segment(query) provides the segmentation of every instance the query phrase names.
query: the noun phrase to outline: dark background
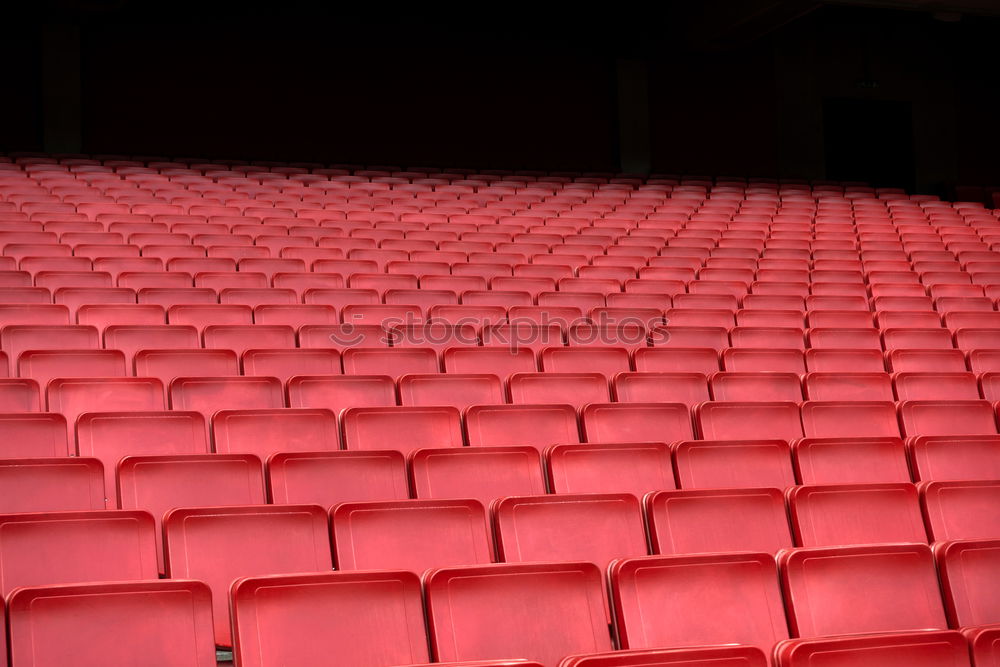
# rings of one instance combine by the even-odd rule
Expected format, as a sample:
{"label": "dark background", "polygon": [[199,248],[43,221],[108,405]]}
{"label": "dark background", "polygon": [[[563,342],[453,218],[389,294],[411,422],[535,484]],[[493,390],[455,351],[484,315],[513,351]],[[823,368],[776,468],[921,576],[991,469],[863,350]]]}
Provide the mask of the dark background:
{"label": "dark background", "polygon": [[653,11],[615,4],[603,15],[581,5],[554,8],[512,4],[409,5],[284,2],[165,2],[157,0],[40,1],[8,12],[0,48],[0,151],[39,151],[374,164],[596,171],[626,170],[676,173],[864,180],[946,194],[957,184],[1000,185],[1000,49],[1000,3],[990,0],[959,2],[831,2],[766,0],[662,2]]}

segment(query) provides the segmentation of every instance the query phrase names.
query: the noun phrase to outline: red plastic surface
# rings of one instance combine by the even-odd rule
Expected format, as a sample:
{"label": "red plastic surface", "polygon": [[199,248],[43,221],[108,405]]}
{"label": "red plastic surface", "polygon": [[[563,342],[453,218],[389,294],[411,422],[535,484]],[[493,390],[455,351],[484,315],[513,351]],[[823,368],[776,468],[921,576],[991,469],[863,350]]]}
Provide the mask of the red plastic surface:
{"label": "red plastic surface", "polygon": [[391,450],[379,451],[347,451],[280,453],[272,455],[268,461],[269,501],[278,504],[314,504],[329,507],[338,503],[375,500],[398,500],[408,498],[406,461],[401,453]]}
{"label": "red plastic surface", "polygon": [[399,378],[399,393],[402,404],[408,406],[451,406],[461,410],[473,404],[498,404],[506,402],[503,384],[496,375],[484,374],[435,373],[406,375]]}
{"label": "red plastic surface", "polygon": [[580,442],[576,413],[572,406],[555,404],[537,405],[473,406],[465,411],[465,424],[469,446],[531,445],[541,450],[548,445],[555,444]]}
{"label": "red plastic surface", "polygon": [[836,667],[970,667],[968,645],[960,633],[952,631],[876,634],[871,636],[791,640],[780,643],[776,649],[777,665],[781,667],[811,667],[815,665]]}
{"label": "red plastic surface", "polygon": [[673,447],[677,475],[680,488],[687,489],[744,488],[767,487],[782,489],[795,483],[790,457],[788,443],[783,440],[762,440],[747,439],[735,440],[681,441]]}
{"label": "red plastic surface", "polygon": [[219,410],[212,419],[213,440],[215,451],[221,453],[255,454],[262,460],[276,452],[311,452],[340,449],[336,417],[331,411],[320,409],[276,409],[272,410]]}
{"label": "red plastic surface", "polygon": [[100,461],[91,458],[67,457],[63,458],[34,458],[0,459],[0,488],[4,489],[0,497],[0,513],[102,510],[106,507],[105,501],[104,472]]}
{"label": "red plastic surface", "polygon": [[803,484],[876,483],[899,482],[910,482],[910,476],[904,444],[899,438],[889,437],[872,438],[805,438],[792,443],[792,457],[797,479]]}
{"label": "red plastic surface", "polygon": [[507,446],[503,447],[487,447],[424,449],[413,451],[408,459],[416,498],[449,499],[470,498],[478,500],[486,507],[495,499],[505,496],[543,494],[545,489],[540,456],[536,448],[528,446]]}
{"label": "red plastic surface", "polygon": [[1000,479],[1000,436],[917,436],[912,438],[908,448],[914,479],[918,481],[951,480]]}
{"label": "red plastic surface", "polygon": [[676,488],[669,446],[665,443],[648,443],[586,444],[568,444],[554,445],[546,450],[547,472],[550,489],[555,493],[630,493],[640,498],[649,491]]}
{"label": "red plastic surface", "polygon": [[581,420],[586,441],[591,442],[647,442],[664,441],[669,442],[693,437],[690,413],[686,405],[676,403],[600,403],[587,405],[582,411]]}
{"label": "red plastic surface", "polygon": [[929,534],[933,541],[964,539],[978,539],[1000,537],[1000,481],[942,481],[922,482],[918,485]]}
{"label": "red plastic surface", "polygon": [[825,486],[799,486],[788,490],[788,497],[791,521],[798,545],[808,547],[901,542],[926,542],[927,538],[920,509],[916,487],[908,483],[893,484],[841,484]]}
{"label": "red plastic surface", "polygon": [[801,406],[802,425],[806,437],[813,438],[848,437],[898,437],[900,433],[894,403],[887,401],[881,402],[859,401],[806,401]]}
{"label": "red plastic surface", "polygon": [[728,440],[744,438],[772,438],[792,440],[803,436],[798,405],[790,402],[732,403],[715,402],[702,404],[695,409],[695,418],[701,438],[716,440]]}
{"label": "red plastic surface", "polygon": [[351,450],[380,450],[393,449],[405,454],[420,448],[463,447],[460,413],[456,408],[445,406],[432,407],[358,407],[345,409],[341,415],[341,423],[344,448]]}
{"label": "red plastic surface", "polygon": [[933,546],[941,578],[946,609],[951,626],[958,628],[991,624],[1000,624],[1000,539],[986,540],[969,540],[942,542]]}

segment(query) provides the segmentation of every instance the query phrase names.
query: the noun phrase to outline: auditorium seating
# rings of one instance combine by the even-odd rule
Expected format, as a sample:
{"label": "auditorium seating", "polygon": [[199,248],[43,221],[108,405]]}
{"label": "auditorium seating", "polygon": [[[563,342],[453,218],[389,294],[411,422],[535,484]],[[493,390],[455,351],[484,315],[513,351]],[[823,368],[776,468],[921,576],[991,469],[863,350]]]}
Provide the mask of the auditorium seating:
{"label": "auditorium seating", "polygon": [[142,663],[152,654],[177,665],[214,665],[213,645],[233,648],[237,665],[337,663],[347,666],[616,667],[710,664],[720,666],[992,665],[1000,654],[996,556],[1000,537],[1000,244],[997,210],[860,184],[762,179],[355,167],[138,158],[0,155],[0,575],[1,664]]}

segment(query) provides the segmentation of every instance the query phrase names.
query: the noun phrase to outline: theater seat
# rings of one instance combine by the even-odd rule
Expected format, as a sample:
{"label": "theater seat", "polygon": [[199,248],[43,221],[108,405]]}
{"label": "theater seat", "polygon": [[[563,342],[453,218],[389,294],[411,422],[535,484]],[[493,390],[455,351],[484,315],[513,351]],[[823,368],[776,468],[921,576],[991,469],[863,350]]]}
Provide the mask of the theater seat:
{"label": "theater seat", "polygon": [[411,572],[340,572],[265,576],[237,580],[231,591],[233,618],[233,646],[236,663],[244,667],[264,667],[271,664],[316,665],[335,659],[338,665],[400,665],[429,660],[420,579]]}
{"label": "theater seat", "polygon": [[402,453],[391,450],[378,451],[338,451],[277,453],[270,456],[267,465],[269,502],[277,504],[314,504],[329,508],[337,503],[376,500],[401,500],[409,497],[406,462]]}
{"label": "theater seat", "polygon": [[499,447],[474,447],[431,449],[422,449],[412,452],[409,457],[409,468],[416,498],[437,499],[476,499],[488,508],[493,500],[506,496],[525,496],[545,493],[545,483],[542,471],[541,458],[536,448],[529,446],[503,446]]}
{"label": "theater seat", "polygon": [[440,569],[429,572],[424,578],[428,620],[433,654],[441,661],[464,661],[505,659],[515,656],[535,661],[546,667],[557,667],[564,657],[575,654],[610,651],[612,647],[602,574],[596,566],[588,563],[533,563],[472,566]]}
{"label": "theater seat", "polygon": [[328,535],[326,511],[316,505],[258,505],[234,507],[180,508],[167,512],[163,524],[166,571],[170,579],[196,579],[209,585],[212,595],[215,643],[224,647],[231,646],[229,595],[231,585],[237,578],[267,574],[328,571],[333,567]]}
{"label": "theater seat", "polygon": [[210,590],[200,581],[139,581],[123,583],[77,583],[20,589],[11,596],[9,620],[11,657],[15,664],[39,667],[56,667],[62,665],[109,665],[148,664],[152,646],[157,651],[156,660],[179,667],[211,667],[215,665],[215,646],[212,634],[212,611]]}

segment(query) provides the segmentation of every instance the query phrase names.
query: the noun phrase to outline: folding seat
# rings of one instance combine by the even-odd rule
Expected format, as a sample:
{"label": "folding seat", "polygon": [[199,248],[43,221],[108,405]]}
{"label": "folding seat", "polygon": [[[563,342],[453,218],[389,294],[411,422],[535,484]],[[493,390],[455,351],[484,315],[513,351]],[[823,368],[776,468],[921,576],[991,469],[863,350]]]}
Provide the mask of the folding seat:
{"label": "folding seat", "polygon": [[792,329],[803,330],[805,326],[805,315],[804,311],[788,310],[776,310],[754,309],[738,309],[735,314],[737,327],[749,327],[753,329],[769,328],[780,329]]}
{"label": "folding seat", "polygon": [[[99,665],[112,661],[118,664],[139,664],[149,661],[149,646],[162,647],[157,659],[177,666],[208,667],[215,664],[215,648],[211,634],[211,605],[209,587],[194,581],[137,581],[124,583],[89,583],[25,588],[11,596],[9,620],[11,631],[10,651],[18,665],[54,666],[62,664]],[[59,641],[47,641],[53,637],[59,637]]]}
{"label": "folding seat", "polygon": [[839,311],[831,310],[813,310],[807,312],[808,326],[812,328],[869,328],[873,326],[872,314],[868,311],[856,310]]}
{"label": "folding seat", "polygon": [[255,410],[278,409],[284,407],[283,387],[279,379],[270,377],[188,377],[177,377],[171,382],[168,390],[171,410],[199,411],[209,423],[215,413],[222,410]]}
{"label": "folding seat", "polygon": [[4,495],[0,502],[0,513],[102,510],[106,508],[105,499],[104,474],[100,461],[90,458],[28,458],[0,459],[0,484],[4,489]]}
{"label": "folding seat", "polygon": [[51,293],[47,288],[37,287],[2,287],[0,293],[0,322],[6,323],[69,324],[69,310],[66,306],[52,305],[52,298]]}
{"label": "folding seat", "polygon": [[104,304],[80,305],[76,310],[76,319],[79,324],[93,326],[102,332],[108,327],[114,325],[129,325],[142,326],[163,325],[167,322],[163,306],[152,304],[130,304]]}
{"label": "folding seat", "polygon": [[[443,568],[428,573],[424,579],[432,650],[436,658],[444,663],[451,661],[495,660],[518,656],[548,667],[554,667],[568,655],[612,650],[611,637],[608,631],[609,618],[604,597],[602,572],[590,563],[523,563]],[[490,632],[482,633],[484,627],[490,628]]]}
{"label": "folding seat", "polygon": [[487,282],[483,277],[467,275],[463,276],[457,275],[427,275],[420,278],[420,287],[423,289],[448,290],[460,294],[472,290],[483,290],[487,289]]}
{"label": "folding seat", "polygon": [[997,435],[997,423],[989,401],[957,400],[919,401],[906,400],[899,403],[899,417],[905,436],[970,435]]}
{"label": "folding seat", "polygon": [[802,424],[806,437],[866,437],[875,436],[898,437],[900,434],[894,406],[891,401],[810,401],[801,404]]}
{"label": "folding seat", "polygon": [[379,375],[312,376],[303,375],[291,378],[288,382],[288,394],[289,406],[293,408],[317,408],[328,409],[338,416],[345,408],[358,407],[384,407],[397,405],[395,386],[391,377]]}
{"label": "folding seat", "polygon": [[896,349],[886,354],[891,370],[895,372],[926,372],[963,373],[967,371],[965,358],[961,351],[952,349]]}
{"label": "folding seat", "polygon": [[328,349],[248,349],[241,355],[241,365],[244,375],[276,377],[284,383],[294,376],[303,375],[340,375],[342,371],[340,356],[336,350]]}
{"label": "folding seat", "polygon": [[137,301],[141,304],[145,303],[161,305],[168,309],[173,306],[178,305],[198,304],[211,305],[218,304],[218,296],[214,289],[208,288],[140,287],[137,293]]}
{"label": "folding seat", "polygon": [[721,644],[740,644],[756,647],[769,654],[775,642],[788,637],[775,564],[772,556],[762,553],[735,553],[651,557],[619,560],[611,565],[610,576],[618,637],[622,649],[640,649]]}
{"label": "folding seat", "polygon": [[875,545],[804,548],[788,550],[778,555],[778,560],[792,634],[804,638],[838,635],[948,629],[931,549],[925,544],[883,544]]}
{"label": "folding seat", "polygon": [[954,333],[956,347],[964,351],[997,349],[1000,348],[1000,328],[987,329],[985,328],[959,328]]}
{"label": "folding seat", "polygon": [[204,288],[210,288],[220,292],[227,289],[261,289],[269,287],[269,277],[262,273],[212,272],[202,272],[194,275],[194,281],[195,287]]}
{"label": "folding seat", "polygon": [[470,405],[504,403],[505,397],[503,383],[497,376],[490,374],[413,374],[399,377],[399,393],[402,405],[423,406],[446,405],[462,410]]}
{"label": "folding seat", "polygon": [[[426,406],[422,407],[349,407],[340,414],[344,448],[351,450],[396,450],[405,454],[417,449],[431,447],[463,447],[463,441],[460,414],[456,408],[448,406]],[[406,438],[399,438],[404,433]]]}
{"label": "folding seat", "polygon": [[933,481],[921,482],[918,486],[928,532],[932,541],[1000,538],[1000,518],[996,510],[1000,501],[1000,482],[993,480],[982,481],[968,480],[964,481]]}
{"label": "folding seat", "polygon": [[209,325],[251,325],[253,320],[252,310],[250,306],[235,304],[177,304],[169,307],[167,311],[167,320],[169,324],[193,325],[201,332]]}
{"label": "folding seat", "polygon": [[671,329],[679,327],[706,328],[717,328],[727,330],[735,326],[734,311],[717,309],[684,309],[675,307],[665,311],[665,318]]}
{"label": "folding seat", "polygon": [[[425,628],[420,580],[415,574],[404,572],[337,572],[294,575],[283,575],[240,579],[233,587],[231,595],[234,655],[240,666],[261,667],[275,660],[283,664],[319,664],[332,658],[341,665],[408,664],[429,660]],[[319,618],[329,619],[333,622],[328,631],[315,636],[308,628]]]}
{"label": "folding seat", "polygon": [[719,372],[710,377],[709,382],[713,399],[719,401],[787,401],[800,402],[802,398],[802,390],[799,376],[793,373],[759,372],[744,373],[734,372]]}
{"label": "folding seat", "polygon": [[823,664],[832,667],[848,667],[852,665],[883,665],[887,667],[909,666],[914,667],[935,667],[939,665],[953,665],[957,667],[971,667],[968,644],[962,634],[954,631],[924,631],[908,633],[885,633],[866,636],[789,640],[779,643],[775,650],[776,664],[780,667],[804,667],[808,665]]}
{"label": "folding seat", "polygon": [[612,381],[615,400],[619,402],[632,403],[681,403],[690,407],[710,399],[706,377],[700,373],[662,373],[639,372],[635,373],[619,373]]}
{"label": "folding seat", "polygon": [[[456,347],[445,350],[443,356],[444,368],[447,373],[480,374],[495,374],[503,380],[512,373],[523,372],[534,372],[538,370],[533,350],[521,344],[520,331],[510,332],[519,338],[503,341],[503,346],[483,347]],[[508,347],[512,343],[517,344],[516,348]],[[500,342],[496,338],[492,338],[493,343]],[[539,335],[545,335],[542,330]]]}
{"label": "folding seat", "polygon": [[942,327],[940,315],[934,312],[894,311],[881,311],[876,314],[876,321],[880,329],[901,329],[910,328],[923,329]]}
{"label": "folding seat", "polygon": [[985,540],[965,540],[939,543],[934,546],[934,552],[941,578],[947,615],[953,627],[966,629],[966,636],[969,637],[968,630],[977,626],[992,625],[1000,621],[1000,606],[998,606],[997,583],[1000,579],[1000,539]]}
{"label": "folding seat", "polygon": [[636,372],[700,373],[706,375],[719,370],[719,354],[715,349],[707,348],[686,348],[678,346],[654,349],[642,348],[635,350],[634,355]]}
{"label": "folding seat", "polygon": [[42,408],[40,388],[36,381],[29,379],[2,378],[0,382],[0,413],[39,412]]}
{"label": "folding seat", "polygon": [[335,450],[340,449],[336,416],[332,411],[319,408],[299,408],[295,409],[220,409],[211,419],[214,446],[215,452],[230,454],[254,454],[262,460],[276,452],[311,452]]}
{"label": "folding seat", "polygon": [[553,445],[545,451],[549,487],[556,493],[630,493],[640,498],[649,491],[674,488],[675,484],[669,449],[665,443],[645,443],[595,444],[567,444]]}
{"label": "folding seat", "polygon": [[686,405],[678,403],[592,403],[583,408],[581,418],[586,442],[671,442],[693,437],[690,413]]}
{"label": "folding seat", "polygon": [[710,327],[676,326],[667,325],[655,328],[650,335],[650,342],[653,347],[709,348],[720,351],[730,346],[728,330],[722,327]]}
{"label": "folding seat", "polygon": [[7,596],[14,589],[25,586],[44,586],[68,583],[128,581],[157,579],[153,517],[142,511],[101,510],[94,511],[41,512],[0,515],[0,594]]}
{"label": "folding seat", "polygon": [[830,401],[893,401],[894,397],[891,378],[887,373],[880,372],[876,373],[807,373],[803,378],[805,394],[809,400]]}
{"label": "folding seat", "polygon": [[764,440],[747,439],[737,440],[681,441],[672,446],[679,489],[708,489],[762,487],[784,488],[795,483],[789,455],[789,445],[783,440]]}
{"label": "folding seat", "polygon": [[492,511],[496,528],[498,556],[502,562],[554,561],[586,561],[605,569],[610,561],[620,557],[643,556],[648,553],[641,507],[636,497],[626,493],[576,494],[521,496],[503,498],[493,502]]}
{"label": "folding seat", "polygon": [[540,355],[541,370],[548,372],[567,373],[593,372],[600,373],[609,378],[620,372],[631,372],[628,349],[618,347],[570,347],[556,346],[543,349]]}
{"label": "folding seat", "polygon": [[469,446],[480,446],[530,445],[540,449],[552,444],[581,442],[575,409],[571,405],[555,404],[536,405],[481,405],[468,407],[465,412],[465,423]]}
{"label": "folding seat", "polygon": [[[331,552],[327,535],[327,516],[321,507],[309,505],[259,505],[236,507],[184,508],[170,510],[163,519],[167,576],[173,579],[195,579],[205,582],[211,588],[216,645],[227,647],[231,645],[229,606],[229,591],[233,582],[240,577],[269,574],[324,571],[332,568]],[[265,548],[269,544],[279,548]]]}
{"label": "folding seat", "polygon": [[898,542],[927,542],[927,536],[921,513],[916,489],[911,483],[839,484],[827,486],[796,486],[787,491],[792,526],[799,545],[809,547]]}
{"label": "folding seat", "polygon": [[100,340],[97,329],[91,326],[77,325],[8,325],[0,329],[0,344],[15,368],[21,353],[27,350],[99,350]]}
{"label": "folding seat", "polygon": [[206,349],[229,349],[241,356],[246,350],[256,348],[291,349],[296,347],[295,331],[292,327],[285,325],[269,325],[257,324],[255,325],[209,325],[203,328],[203,337]]}
{"label": "folding seat", "polygon": [[287,305],[269,304],[255,306],[253,312],[254,323],[258,325],[283,325],[290,326],[296,329],[305,325],[334,325],[340,322],[336,311],[333,307],[315,304],[300,304],[296,303]]}
{"label": "folding seat", "polygon": [[405,457],[399,452],[388,450],[384,451],[341,451],[285,452],[270,455],[268,462],[269,501],[278,504],[290,504],[307,503],[330,507],[339,503],[381,500],[400,500],[409,498]]}
{"label": "folding seat", "polygon": [[938,328],[936,329],[887,329],[882,331],[883,348],[889,352],[899,349],[953,349],[951,334],[947,329]]}
{"label": "folding seat", "polygon": [[792,440],[803,436],[798,405],[791,402],[718,402],[703,404],[694,409],[695,420],[701,438],[712,440],[728,440],[744,438],[773,438],[787,440]]}
{"label": "folding seat", "polygon": [[806,369],[811,372],[848,373],[884,373],[887,369],[881,349],[832,349],[806,349],[805,356]]}
{"label": "folding seat", "polygon": [[[560,663],[560,667],[665,667],[669,666],[682,667],[697,667],[701,665],[716,667],[766,667],[769,663],[765,653],[757,648],[749,646],[719,646],[717,647],[697,647],[669,649],[630,651],[620,651],[567,657]],[[515,663],[511,661],[510,666],[515,667]]]}
{"label": "folding seat", "polygon": [[342,361],[345,374],[352,375],[388,375],[395,378],[405,374],[416,373],[436,373],[440,370],[437,354],[432,348],[406,348],[381,349],[373,348],[353,348],[345,349],[342,354]]}

